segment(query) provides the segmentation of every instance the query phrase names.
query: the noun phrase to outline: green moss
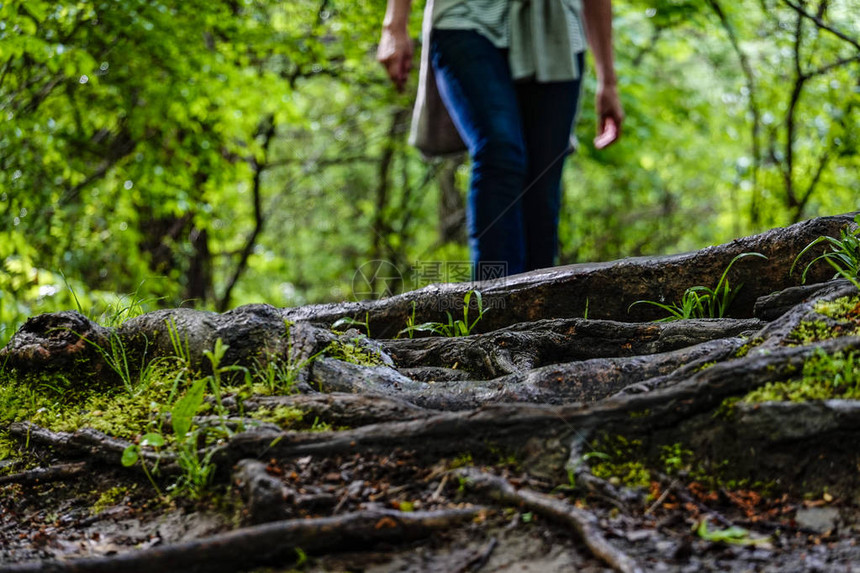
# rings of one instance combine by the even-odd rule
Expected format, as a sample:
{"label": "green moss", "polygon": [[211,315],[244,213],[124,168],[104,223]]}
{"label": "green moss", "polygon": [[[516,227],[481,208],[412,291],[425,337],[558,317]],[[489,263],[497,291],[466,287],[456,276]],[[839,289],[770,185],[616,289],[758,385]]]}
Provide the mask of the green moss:
{"label": "green moss", "polygon": [[604,436],[594,444],[594,451],[584,456],[589,463],[592,474],[605,480],[632,488],[649,486],[651,481],[651,475],[643,460],[642,442],[638,440],[630,440],[620,434],[615,436]]}
{"label": "green moss", "polygon": [[860,335],[860,297],[853,296],[849,297],[842,297],[833,301],[819,301],[813,307],[815,312],[835,322],[828,323],[822,320],[803,322],[796,327],[789,337],[790,341],[797,344],[808,344],[841,336]]}
{"label": "green moss", "polygon": [[91,508],[91,511],[94,515],[100,513],[108,508],[118,504],[128,493],[128,488],[117,486],[109,489],[103,492]]}
{"label": "green moss", "polygon": [[817,313],[827,317],[839,320],[849,319],[857,320],[860,315],[860,297],[856,296],[845,296],[832,301],[818,301],[813,308]]}
{"label": "green moss", "polygon": [[451,469],[455,469],[464,467],[468,467],[474,465],[474,461],[471,453],[465,453],[452,460],[448,467]]}
{"label": "green moss", "polygon": [[632,419],[642,418],[651,415],[651,409],[645,409],[643,410],[631,411],[628,416]]}
{"label": "green moss", "polygon": [[748,355],[751,350],[756,347],[763,343],[764,339],[759,337],[756,337],[749,342],[741,346],[734,354],[734,358],[742,358]]}
{"label": "green moss", "polygon": [[829,325],[823,321],[810,321],[808,322],[801,322],[789,335],[788,340],[791,344],[804,345],[834,338],[841,334],[837,327]]}
{"label": "green moss", "polygon": [[804,364],[801,378],[787,381],[772,382],[747,394],[742,400],[746,403],[758,403],[770,401],[791,401],[796,402],[812,400],[823,400],[836,398],[847,399],[860,399],[860,352],[836,353],[830,356],[820,349]]}
{"label": "green moss", "polygon": [[695,372],[700,372],[712,367],[716,365],[718,363],[715,361],[711,361],[703,364],[696,369]]}
{"label": "green moss", "polygon": [[743,399],[742,397],[736,396],[732,396],[723,400],[720,405],[715,410],[712,417],[719,419],[729,419],[733,417],[736,411],[736,404]]}
{"label": "green moss", "polygon": [[692,451],[684,448],[679,442],[674,444],[661,446],[660,451],[660,459],[666,474],[672,475],[676,474],[682,470],[689,470],[693,462],[694,455]]}
{"label": "green moss", "polygon": [[289,406],[281,405],[274,408],[261,408],[250,414],[250,417],[263,421],[276,424],[285,429],[294,427],[302,422],[305,414],[302,410]]}
{"label": "green moss", "polygon": [[360,346],[357,342],[348,342],[336,341],[331,343],[326,351],[327,356],[362,366],[380,366],[385,364],[381,357],[370,349]]}
{"label": "green moss", "polygon": [[[0,431],[0,461],[7,460],[16,459],[20,457],[19,449],[20,445],[17,440],[11,438],[6,431]],[[9,466],[10,470],[12,466]],[[1,470],[0,473],[4,473]]]}
{"label": "green moss", "polygon": [[72,385],[62,376],[45,374],[37,377],[19,378],[7,372],[0,381],[0,424],[7,425],[13,422],[30,421],[53,431],[72,432],[84,427],[93,428],[115,437],[127,439],[133,438],[149,425],[155,424],[163,407],[167,402],[175,381],[165,373],[160,377],[150,377],[149,384],[130,394],[123,387],[106,388],[96,385],[84,388]]}

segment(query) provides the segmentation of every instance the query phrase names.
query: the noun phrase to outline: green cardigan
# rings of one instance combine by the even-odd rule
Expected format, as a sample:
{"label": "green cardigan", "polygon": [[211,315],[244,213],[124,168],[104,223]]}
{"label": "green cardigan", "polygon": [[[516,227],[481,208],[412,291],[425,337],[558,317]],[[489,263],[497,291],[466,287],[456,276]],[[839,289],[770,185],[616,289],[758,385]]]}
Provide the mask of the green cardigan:
{"label": "green cardigan", "polygon": [[432,17],[432,28],[437,29],[471,29],[483,34],[499,48],[509,48],[509,62],[514,80],[534,77],[539,81],[564,81],[577,79],[580,73],[575,55],[585,50],[585,40],[581,17],[582,9],[581,0],[435,0]]}
{"label": "green cardigan", "polygon": [[[581,0],[507,0],[510,4],[508,46],[510,67],[514,79],[535,78],[538,82],[565,81],[578,78],[580,74],[575,56],[584,49],[585,44],[581,21]],[[409,141],[427,157],[443,156],[463,152],[465,147],[438,93],[429,60],[429,39],[431,31],[437,23],[444,27],[451,27],[453,20],[444,17],[468,0],[427,0],[422,35],[423,39],[418,88]],[[481,30],[480,15],[472,21],[453,24],[456,28]]]}

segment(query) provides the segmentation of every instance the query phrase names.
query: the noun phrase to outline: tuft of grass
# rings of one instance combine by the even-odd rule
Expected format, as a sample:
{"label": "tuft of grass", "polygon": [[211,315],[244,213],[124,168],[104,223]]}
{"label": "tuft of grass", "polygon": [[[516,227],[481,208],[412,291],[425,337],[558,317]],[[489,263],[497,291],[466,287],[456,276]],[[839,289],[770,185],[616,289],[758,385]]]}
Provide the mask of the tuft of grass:
{"label": "tuft of grass", "polygon": [[807,264],[801,276],[801,281],[805,283],[807,275],[811,267],[816,263],[823,260],[832,266],[837,271],[833,278],[841,277],[850,281],[860,290],[860,252],[860,214],[854,218],[854,229],[847,228],[840,230],[840,237],[820,236],[804,247],[795,259],[790,270],[791,275],[799,261],[805,254],[818,245],[824,243],[831,248]]}
{"label": "tuft of grass", "polygon": [[295,357],[293,350],[293,344],[290,335],[291,322],[285,320],[287,347],[284,356],[277,356],[269,355],[263,362],[257,361],[252,371],[253,379],[257,381],[253,388],[264,395],[289,395],[297,392],[296,385],[300,372],[321,355],[325,353],[325,349],[302,360]]}
{"label": "tuft of grass", "polygon": [[712,288],[701,286],[694,286],[685,290],[680,303],[666,304],[649,300],[639,300],[632,303],[627,310],[638,304],[650,304],[668,312],[670,315],[656,322],[660,322],[696,318],[724,318],[731,304],[742,286],[732,287],[727,277],[730,270],[735,263],[742,258],[753,256],[768,259],[765,255],[755,252],[748,252],[740,254],[733,258],[722,274],[716,285]]}
{"label": "tuft of grass", "polygon": [[[469,336],[478,323],[489,309],[484,309],[482,294],[476,290],[470,290],[465,294],[463,302],[463,319],[455,319],[451,313],[446,310],[447,322],[428,322],[415,325],[414,320],[414,305],[411,320],[407,318],[407,326],[398,333],[398,335],[406,334],[411,338],[415,332],[431,332],[437,335],[446,337]],[[470,304],[474,294],[478,314],[473,320],[469,318],[470,310]]]}

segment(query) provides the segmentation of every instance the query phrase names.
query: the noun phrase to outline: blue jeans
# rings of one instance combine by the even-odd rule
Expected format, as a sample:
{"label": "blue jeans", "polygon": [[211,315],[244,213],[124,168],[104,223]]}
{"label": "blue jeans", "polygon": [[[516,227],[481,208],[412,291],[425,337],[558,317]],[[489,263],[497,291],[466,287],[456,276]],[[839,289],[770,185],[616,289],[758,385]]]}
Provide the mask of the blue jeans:
{"label": "blue jeans", "polygon": [[[502,263],[507,266],[504,274],[513,274],[554,265],[558,250],[558,226],[561,196],[560,183],[564,159],[569,151],[569,139],[578,104],[580,80],[544,83],[531,80],[514,82],[509,69],[506,50],[497,48],[483,36],[472,30],[433,30],[430,43],[430,57],[440,94],[467,147],[472,160],[472,172],[467,204],[467,227],[474,279],[495,278]],[[580,53],[580,70],[584,61]]]}

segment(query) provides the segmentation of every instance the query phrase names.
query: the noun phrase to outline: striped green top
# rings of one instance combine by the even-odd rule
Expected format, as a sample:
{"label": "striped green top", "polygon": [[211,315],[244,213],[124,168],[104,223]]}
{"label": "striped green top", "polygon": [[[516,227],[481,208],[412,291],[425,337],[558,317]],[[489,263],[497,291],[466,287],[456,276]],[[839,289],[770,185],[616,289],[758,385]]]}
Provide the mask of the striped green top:
{"label": "striped green top", "polygon": [[575,56],[586,49],[585,35],[582,24],[582,0],[434,0],[433,13],[433,29],[445,29],[476,30],[492,42],[496,47],[508,49],[512,73],[515,79],[534,77],[539,81],[560,81],[576,79],[580,73]]}

